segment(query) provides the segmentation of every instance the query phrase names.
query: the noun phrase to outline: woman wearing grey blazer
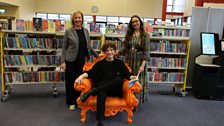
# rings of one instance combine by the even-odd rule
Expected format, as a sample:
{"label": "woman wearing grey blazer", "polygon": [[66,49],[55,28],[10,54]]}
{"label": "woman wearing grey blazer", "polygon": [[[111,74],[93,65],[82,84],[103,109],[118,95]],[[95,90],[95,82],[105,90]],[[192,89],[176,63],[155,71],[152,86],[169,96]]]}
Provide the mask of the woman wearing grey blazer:
{"label": "woman wearing grey blazer", "polygon": [[76,91],[73,86],[76,78],[83,73],[82,69],[85,63],[85,59],[89,57],[91,52],[94,56],[98,56],[91,47],[90,44],[90,40],[89,33],[87,29],[83,28],[83,13],[79,11],[76,12],[72,14],[72,27],[66,30],[64,35],[63,42],[62,51],[61,62],[61,66],[65,71],[65,77],[66,97],[66,103],[69,107],[70,110],[74,110],[77,106],[76,99],[80,96],[80,92]]}

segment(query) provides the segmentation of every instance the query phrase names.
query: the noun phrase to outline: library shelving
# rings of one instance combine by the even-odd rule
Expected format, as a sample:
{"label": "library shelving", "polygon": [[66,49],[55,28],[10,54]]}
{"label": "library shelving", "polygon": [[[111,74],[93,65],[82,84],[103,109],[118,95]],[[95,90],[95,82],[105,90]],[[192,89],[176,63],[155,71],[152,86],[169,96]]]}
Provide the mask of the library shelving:
{"label": "library shelving", "polygon": [[[56,84],[64,84],[64,78],[65,80],[64,71],[60,67],[61,56],[64,32],[39,32],[29,31],[7,30],[3,30],[0,35],[2,45],[0,45],[1,51],[1,66],[2,88],[2,96],[1,101],[3,102],[7,100],[10,93],[12,89],[12,86],[25,85],[33,85],[42,84],[40,85],[48,84],[52,84],[54,98],[55,96],[56,98],[58,93],[56,88]],[[98,33],[90,33],[91,44],[96,51],[101,51],[101,44],[102,34]]]}
{"label": "library shelving", "polygon": [[[180,96],[184,96],[188,93],[185,91],[186,87],[186,83],[187,75],[188,63],[190,47],[189,28],[178,26],[172,27],[171,25],[170,27],[164,26],[153,26],[155,32],[157,30],[164,31],[164,35],[163,33],[162,36],[151,36],[150,39],[150,53],[151,57],[150,61],[147,66],[149,70],[148,71],[149,85],[154,84],[158,84],[172,87],[174,91],[180,94],[182,95]],[[105,41],[113,41],[113,40],[118,43],[117,40],[123,41],[123,40],[125,36],[124,34],[105,34]],[[169,34],[165,33],[168,32]]]}
{"label": "library shelving", "polygon": [[152,25],[153,31],[155,32],[159,32],[163,35],[161,36],[165,36],[180,37],[189,37],[190,33],[190,29],[189,27],[179,26],[164,26],[160,25],[162,26],[156,25]]}
{"label": "library shelving", "polygon": [[186,87],[187,71],[188,67],[188,63],[190,47],[190,38],[188,37],[176,36],[163,36],[159,37],[151,37],[150,40],[150,53],[151,57],[150,61],[148,65],[149,70],[148,74],[149,80],[149,84],[161,84],[170,86],[172,85],[174,91],[181,94],[183,96],[184,96],[188,93],[185,91]]}
{"label": "library shelving", "polygon": [[116,46],[118,50],[122,49],[122,41],[124,41],[124,39],[125,35],[123,34],[108,33],[106,34],[104,34],[105,40],[105,42],[110,42],[115,43]]}
{"label": "library shelving", "polygon": [[1,51],[2,51],[1,56],[1,60],[2,66],[1,64],[2,72],[1,70],[2,82],[2,96],[1,101],[3,102],[7,100],[10,93],[12,89],[12,86],[42,84],[40,85],[51,84],[53,89],[53,95],[56,97],[58,93],[56,88],[56,84],[64,84],[64,72],[60,68],[60,55],[56,52],[61,49],[62,41],[63,40],[55,38],[56,34],[52,32],[41,32],[25,31],[5,30],[1,31],[1,44],[2,42]]}
{"label": "library shelving", "polygon": [[90,38],[91,46],[96,52],[100,53],[102,45],[102,34],[100,33],[94,33],[90,32]]}

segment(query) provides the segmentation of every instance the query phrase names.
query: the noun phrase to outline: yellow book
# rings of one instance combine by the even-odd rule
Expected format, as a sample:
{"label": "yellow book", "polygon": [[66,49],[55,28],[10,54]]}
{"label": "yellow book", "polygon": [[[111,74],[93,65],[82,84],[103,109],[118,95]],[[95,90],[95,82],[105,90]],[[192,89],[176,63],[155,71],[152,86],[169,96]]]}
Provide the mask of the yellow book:
{"label": "yellow book", "polygon": [[65,23],[65,30],[71,27],[72,25],[71,26],[71,21],[66,20]]}
{"label": "yellow book", "polygon": [[31,47],[30,38],[27,38],[28,47],[30,50]]}
{"label": "yellow book", "polygon": [[20,56],[21,62],[23,63],[20,63],[24,66],[27,65],[25,59],[25,57],[24,56]]}
{"label": "yellow book", "polygon": [[21,48],[21,43],[19,37],[15,37],[16,43],[17,48]]}
{"label": "yellow book", "polygon": [[29,31],[33,31],[33,21],[29,20],[27,21],[28,23],[27,30]]}
{"label": "yellow book", "polygon": [[55,22],[51,20],[48,20],[48,32],[55,32],[56,29]]}

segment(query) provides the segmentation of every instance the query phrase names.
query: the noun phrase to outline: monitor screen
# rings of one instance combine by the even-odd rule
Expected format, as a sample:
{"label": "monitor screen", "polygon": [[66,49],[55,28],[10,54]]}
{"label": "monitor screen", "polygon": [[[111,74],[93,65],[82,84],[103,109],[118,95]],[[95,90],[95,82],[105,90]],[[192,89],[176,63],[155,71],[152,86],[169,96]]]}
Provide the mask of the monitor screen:
{"label": "monitor screen", "polygon": [[209,55],[215,55],[216,53],[216,44],[215,46],[216,42],[216,38],[215,33],[210,33],[202,32],[201,35],[201,44],[202,54]]}

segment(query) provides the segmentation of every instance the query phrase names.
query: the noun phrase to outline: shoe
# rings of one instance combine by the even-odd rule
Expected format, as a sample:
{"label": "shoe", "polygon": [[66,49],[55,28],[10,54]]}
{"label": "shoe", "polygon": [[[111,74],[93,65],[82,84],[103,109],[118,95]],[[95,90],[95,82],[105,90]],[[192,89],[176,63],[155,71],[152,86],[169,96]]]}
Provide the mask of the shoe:
{"label": "shoe", "polygon": [[76,106],[74,105],[70,105],[69,108],[69,110],[74,111],[76,108]]}
{"label": "shoe", "polygon": [[103,126],[103,124],[104,123],[98,122],[97,126]]}
{"label": "shoe", "polygon": [[84,102],[89,98],[87,97],[91,96],[96,89],[94,87],[92,90],[88,91],[87,92],[80,96],[80,100],[83,102]]}
{"label": "shoe", "polygon": [[138,110],[137,106],[136,108],[135,106],[133,110],[131,111],[135,112],[139,111]]}
{"label": "shoe", "polygon": [[80,96],[80,100],[83,102],[85,102],[89,96],[89,95],[88,91],[87,93],[84,93],[84,94]]}

